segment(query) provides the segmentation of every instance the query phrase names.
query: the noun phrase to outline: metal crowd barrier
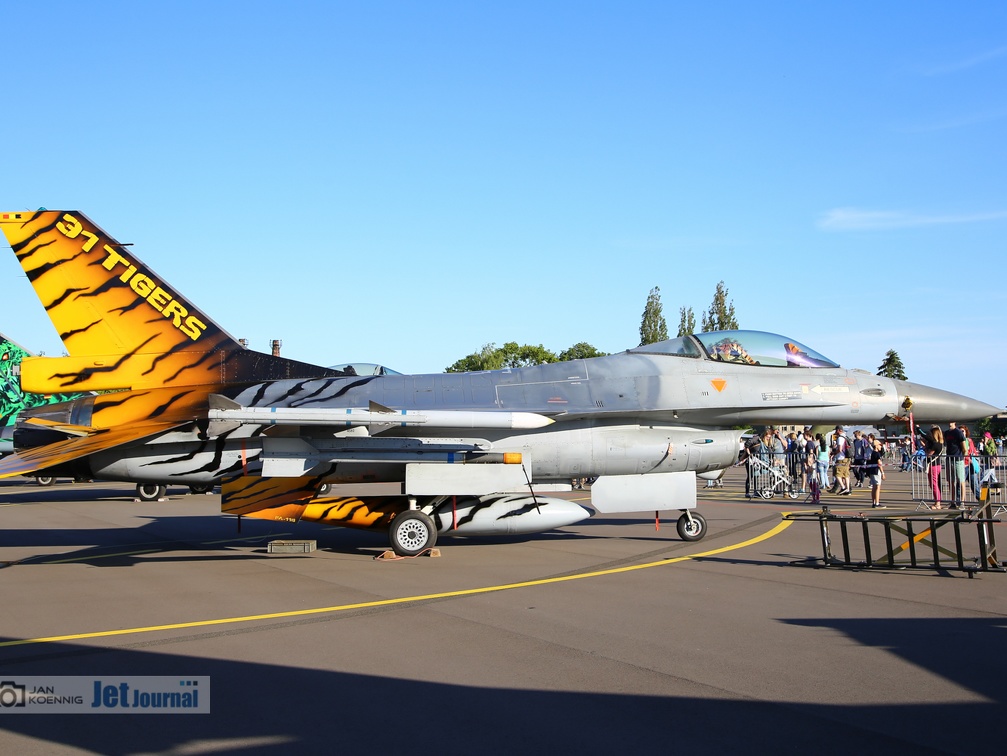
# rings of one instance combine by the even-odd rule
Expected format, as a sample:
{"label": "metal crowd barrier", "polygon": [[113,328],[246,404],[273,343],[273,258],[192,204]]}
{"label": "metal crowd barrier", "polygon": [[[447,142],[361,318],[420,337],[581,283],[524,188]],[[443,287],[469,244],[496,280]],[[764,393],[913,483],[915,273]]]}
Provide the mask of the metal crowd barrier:
{"label": "metal crowd barrier", "polygon": [[[1007,456],[974,455],[965,469],[961,495],[955,494],[956,470],[945,454],[930,462],[921,454],[911,455],[908,462],[904,462],[900,453],[896,453],[894,457],[883,462],[888,473],[901,471],[910,473],[912,500],[917,503],[917,509],[934,509],[937,502],[931,480],[931,471],[936,464],[941,468],[934,481],[939,492],[942,509],[955,504],[972,506],[987,503],[991,505],[990,516],[996,517],[1007,512]],[[772,498],[777,495],[797,498],[810,490],[810,477],[817,474],[817,467],[806,469],[804,453],[774,453],[761,451],[747,461],[746,493],[752,497]],[[856,461],[851,460],[851,478],[855,476]],[[828,476],[831,483],[834,476],[834,470],[830,464]]]}
{"label": "metal crowd barrier", "polygon": [[[911,494],[913,501],[918,503],[917,510],[922,508],[933,509],[939,500],[943,509],[955,504],[965,505],[990,504],[990,514],[994,517],[1007,512],[1003,483],[1007,475],[1007,457],[992,457],[984,455],[973,455],[974,464],[966,464],[962,490],[958,489],[957,473],[953,462],[945,454],[931,460],[919,455],[911,458],[908,472],[911,476]],[[933,471],[939,465],[939,471]]]}
{"label": "metal crowd barrier", "polygon": [[[810,478],[819,476],[817,461],[811,469],[805,466],[806,454],[800,452],[786,453],[776,453],[761,451],[747,461],[747,471],[746,492],[752,497],[772,498],[778,494],[796,498],[810,492]],[[889,472],[899,465],[887,458],[883,458],[882,463]],[[827,475],[830,485],[834,480],[834,466],[830,460]],[[856,478],[857,462],[851,458],[850,478]],[[822,491],[828,486],[822,485]]]}
{"label": "metal crowd barrier", "polygon": [[[1001,521],[990,516],[990,504],[978,507],[969,507],[959,510],[932,512],[924,516],[889,513],[833,513],[827,506],[815,513],[789,513],[783,518],[798,521],[818,520],[820,528],[823,555],[821,559],[800,560],[791,564],[831,567],[858,568],[914,568],[967,571],[970,578],[978,571],[1007,572],[1007,562],[998,561],[993,524]],[[842,556],[834,555],[830,527],[839,524],[841,538]],[[950,528],[953,533],[954,549],[938,544],[939,531]],[[878,529],[884,537],[884,550],[882,556],[874,557],[879,550]],[[976,540],[966,544],[966,537],[972,524],[976,529]],[[965,547],[978,549],[978,556],[965,557]],[[863,536],[862,550],[856,536]],[[903,556],[906,551],[909,556],[908,562]],[[933,561],[926,560],[928,551]]]}

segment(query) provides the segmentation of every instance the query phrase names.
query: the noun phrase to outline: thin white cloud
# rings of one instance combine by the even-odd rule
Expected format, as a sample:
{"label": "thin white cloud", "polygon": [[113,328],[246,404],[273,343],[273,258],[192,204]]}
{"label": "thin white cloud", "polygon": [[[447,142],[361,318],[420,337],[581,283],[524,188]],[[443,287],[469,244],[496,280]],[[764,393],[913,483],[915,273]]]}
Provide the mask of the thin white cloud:
{"label": "thin white cloud", "polygon": [[942,65],[933,66],[923,70],[922,73],[928,76],[936,76],[959,72],[972,68],[981,64],[1007,55],[1007,46],[1003,46],[983,52],[962,60]]}
{"label": "thin white cloud", "polygon": [[821,230],[840,232],[846,231],[883,230],[941,225],[976,223],[1007,219],[1007,211],[953,215],[926,215],[895,211],[878,211],[847,207],[829,210],[818,220],[818,226]]}

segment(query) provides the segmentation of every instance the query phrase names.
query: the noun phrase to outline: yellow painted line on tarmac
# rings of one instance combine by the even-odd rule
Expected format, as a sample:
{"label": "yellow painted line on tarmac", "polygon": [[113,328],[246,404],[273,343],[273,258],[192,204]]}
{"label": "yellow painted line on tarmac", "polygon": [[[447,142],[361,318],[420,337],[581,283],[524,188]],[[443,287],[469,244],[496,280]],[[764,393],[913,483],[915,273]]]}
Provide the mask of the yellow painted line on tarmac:
{"label": "yellow painted line on tarmac", "polygon": [[[912,543],[918,543],[922,541],[931,534],[931,529],[927,527],[927,529],[913,537]],[[910,545],[910,541],[905,541],[904,543],[894,548],[892,553],[895,554],[909,549]],[[900,528],[894,527],[893,528],[904,535],[908,535],[908,533]]]}
{"label": "yellow painted line on tarmac", "polygon": [[[927,528],[921,533],[917,535],[913,538],[913,543],[923,542],[924,545],[933,547],[934,532],[931,528]],[[910,543],[911,542],[907,541],[899,546],[895,547],[889,556],[893,557],[901,552],[909,549]],[[937,551],[947,556],[952,559],[956,557],[956,553],[950,549],[937,544]],[[892,529],[904,535],[908,535],[908,531],[893,524]]]}
{"label": "yellow painted line on tarmac", "polygon": [[704,552],[641,564],[581,573],[565,576],[438,593],[387,599],[335,606],[244,616],[195,621],[170,624],[25,639],[0,642],[0,647],[70,641],[172,630],[197,628],[275,619],[281,619],[411,603],[416,603],[438,599],[483,594],[624,573],[712,556],[740,549],[772,538],[790,526],[793,521],[784,520],[765,533],[745,541]]}

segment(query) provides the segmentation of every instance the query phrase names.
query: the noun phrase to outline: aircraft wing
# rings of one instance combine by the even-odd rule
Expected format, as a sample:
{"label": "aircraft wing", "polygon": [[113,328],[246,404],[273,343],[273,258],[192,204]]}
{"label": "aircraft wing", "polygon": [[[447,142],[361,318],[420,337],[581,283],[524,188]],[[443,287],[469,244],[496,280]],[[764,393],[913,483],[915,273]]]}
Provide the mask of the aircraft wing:
{"label": "aircraft wing", "polygon": [[82,435],[49,444],[20,451],[0,460],[0,479],[20,475],[28,475],[37,471],[67,463],[87,456],[91,454],[147,438],[186,424],[173,422],[171,423],[150,423],[126,425],[106,430],[95,430],[89,435]]}

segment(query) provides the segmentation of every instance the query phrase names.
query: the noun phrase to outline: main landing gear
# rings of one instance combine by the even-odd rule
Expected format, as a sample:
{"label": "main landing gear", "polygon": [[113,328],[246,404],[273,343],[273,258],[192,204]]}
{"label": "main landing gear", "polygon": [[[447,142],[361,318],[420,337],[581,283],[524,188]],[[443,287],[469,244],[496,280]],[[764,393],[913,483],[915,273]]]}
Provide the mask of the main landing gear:
{"label": "main landing gear", "polygon": [[397,555],[402,556],[415,556],[436,545],[438,531],[431,518],[419,510],[408,510],[396,516],[389,529],[390,544]]}
{"label": "main landing gear", "polygon": [[164,485],[149,483],[141,483],[136,485],[136,496],[140,501],[149,502],[156,501],[162,498],[166,495],[167,487]]}
{"label": "main landing gear", "polygon": [[690,510],[686,510],[677,522],[677,530],[680,537],[686,541],[697,541],[702,539],[706,534],[708,528],[705,518],[701,515]]}

